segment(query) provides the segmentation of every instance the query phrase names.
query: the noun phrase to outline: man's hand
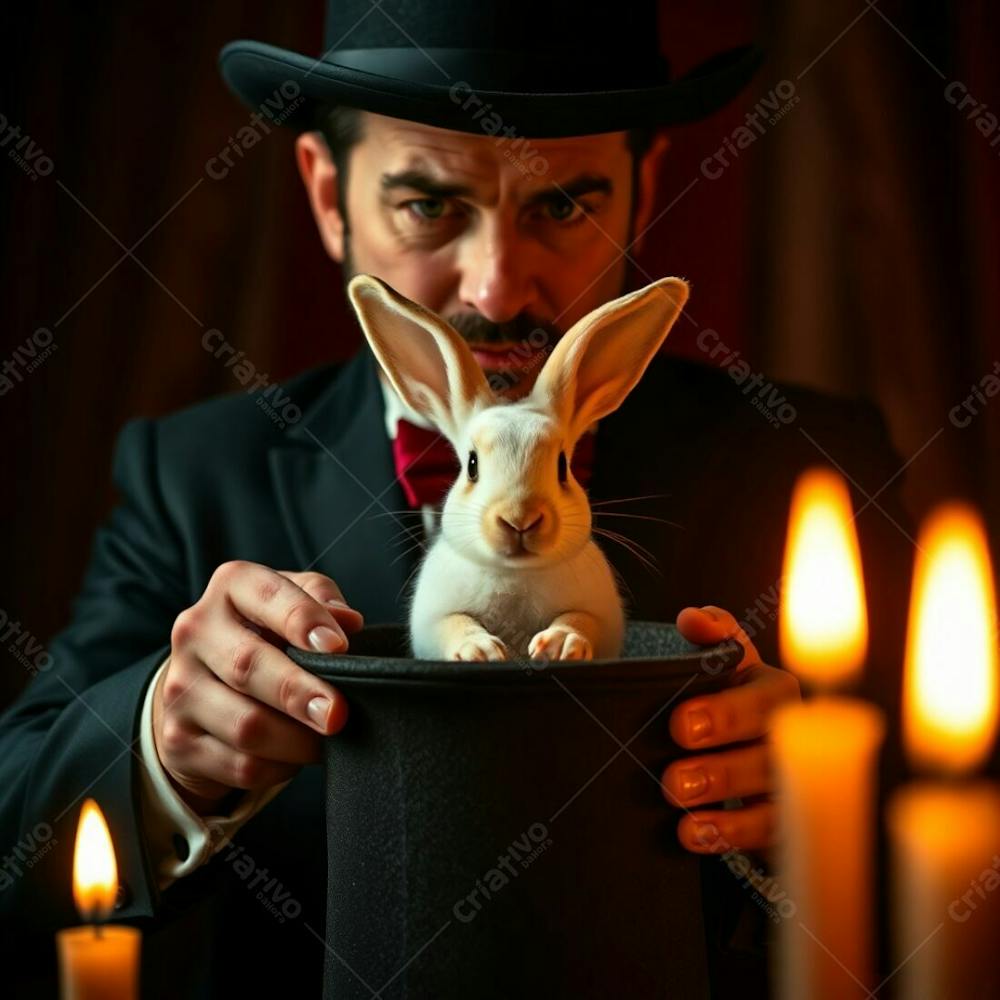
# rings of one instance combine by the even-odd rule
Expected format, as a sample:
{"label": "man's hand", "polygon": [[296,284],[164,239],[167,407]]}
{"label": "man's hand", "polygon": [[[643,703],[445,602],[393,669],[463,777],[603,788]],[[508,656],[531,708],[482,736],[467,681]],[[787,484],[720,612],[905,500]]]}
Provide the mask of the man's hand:
{"label": "man's hand", "polygon": [[[737,639],[745,649],[732,687],[717,693],[694,697],[677,706],[670,718],[670,734],[680,746],[697,751],[739,743],[739,747],[684,758],[669,765],[661,776],[664,793],[669,802],[686,810],[677,830],[684,847],[697,853],[723,853],[731,849],[754,851],[772,847],[775,835],[776,808],[771,798],[773,787],[770,746],[765,739],[772,710],[780,704],[799,697],[799,684],[793,675],[762,663],[759,653],[731,613],[713,606],[700,609],[687,607],[678,615],[677,627],[689,641],[702,645],[715,644],[729,637]],[[739,809],[700,808],[732,798],[745,799],[745,805]]]}
{"label": "man's hand", "polygon": [[171,633],[171,659],[153,695],[153,726],[157,754],[178,792],[197,813],[208,814],[231,789],[260,789],[279,784],[319,757],[321,734],[337,733],[348,719],[345,699],[335,688],[294,663],[278,648],[288,644],[323,652],[339,652],[348,648],[346,633],[363,627],[363,615],[348,606],[335,582],[319,573],[278,572],[253,562],[235,561],[218,566],[200,600],[177,616]]}

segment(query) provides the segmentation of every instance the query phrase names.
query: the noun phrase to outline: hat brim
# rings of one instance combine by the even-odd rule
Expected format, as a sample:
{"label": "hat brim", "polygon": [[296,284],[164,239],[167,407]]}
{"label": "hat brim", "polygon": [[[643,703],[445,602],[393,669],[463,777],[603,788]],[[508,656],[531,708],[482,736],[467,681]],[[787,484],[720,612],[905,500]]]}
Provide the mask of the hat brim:
{"label": "hat brim", "polygon": [[[554,138],[619,131],[641,126],[686,124],[707,117],[736,97],[764,61],[763,49],[749,44],[718,54],[682,77],[641,88],[594,90],[582,92],[523,92],[472,88],[461,78],[442,84],[423,82],[362,70],[251,40],[238,40],[225,45],[219,56],[219,67],[226,84],[246,105],[277,123],[298,131],[316,129],[318,106],[343,104],[392,117],[474,134],[488,132],[498,120],[524,138]],[[492,125],[488,125],[481,109],[489,105]],[[472,93],[477,100],[474,105],[467,98]]]}

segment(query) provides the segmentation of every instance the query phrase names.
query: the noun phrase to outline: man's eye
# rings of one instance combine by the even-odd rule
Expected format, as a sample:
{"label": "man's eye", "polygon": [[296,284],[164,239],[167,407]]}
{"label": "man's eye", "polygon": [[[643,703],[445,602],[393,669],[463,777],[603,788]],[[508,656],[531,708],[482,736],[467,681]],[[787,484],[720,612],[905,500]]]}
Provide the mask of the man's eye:
{"label": "man's eye", "polygon": [[420,219],[433,220],[443,217],[447,206],[445,200],[438,198],[415,199],[405,202],[400,206],[409,210]]}
{"label": "man's eye", "polygon": [[573,217],[581,207],[568,198],[558,198],[547,202],[546,206],[550,217],[558,221],[566,221]]}

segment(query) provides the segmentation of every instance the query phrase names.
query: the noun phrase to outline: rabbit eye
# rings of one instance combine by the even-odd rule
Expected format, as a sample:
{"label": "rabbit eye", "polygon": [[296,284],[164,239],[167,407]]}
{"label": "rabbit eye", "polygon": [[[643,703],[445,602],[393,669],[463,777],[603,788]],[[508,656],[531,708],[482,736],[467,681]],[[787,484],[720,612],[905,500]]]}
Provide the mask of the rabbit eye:
{"label": "rabbit eye", "polygon": [[476,451],[470,451],[467,466],[467,474],[470,481],[476,482],[478,478],[478,459]]}
{"label": "rabbit eye", "polygon": [[558,458],[558,479],[560,483],[565,483],[567,478],[567,462],[565,452],[561,451]]}

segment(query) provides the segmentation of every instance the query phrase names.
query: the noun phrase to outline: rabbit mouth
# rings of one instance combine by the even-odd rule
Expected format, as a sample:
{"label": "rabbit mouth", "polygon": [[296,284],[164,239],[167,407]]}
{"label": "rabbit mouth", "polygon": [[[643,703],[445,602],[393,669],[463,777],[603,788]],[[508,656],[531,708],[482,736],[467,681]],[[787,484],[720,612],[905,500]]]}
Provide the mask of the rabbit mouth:
{"label": "rabbit mouth", "polygon": [[522,537],[494,547],[495,554],[505,560],[521,563],[540,559],[544,557],[545,551],[528,547]]}
{"label": "rabbit mouth", "polygon": [[534,557],[538,557],[540,553],[526,547],[522,541],[502,548],[498,550],[499,554],[506,558],[521,561]]}

